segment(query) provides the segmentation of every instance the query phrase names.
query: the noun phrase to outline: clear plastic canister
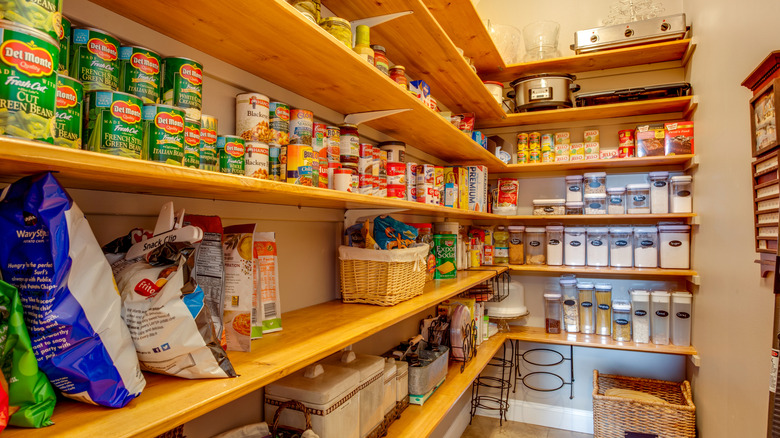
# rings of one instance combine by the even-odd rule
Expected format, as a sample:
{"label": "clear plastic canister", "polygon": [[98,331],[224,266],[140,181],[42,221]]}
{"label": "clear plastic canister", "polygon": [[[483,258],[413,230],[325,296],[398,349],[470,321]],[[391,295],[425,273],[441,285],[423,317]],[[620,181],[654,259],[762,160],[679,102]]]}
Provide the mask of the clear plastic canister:
{"label": "clear plastic canister", "polygon": [[549,293],[544,295],[545,307],[545,323],[547,333],[561,333],[562,298],[560,294]]}
{"label": "clear plastic canister", "polygon": [[572,278],[561,278],[559,282],[561,290],[561,294],[563,299],[563,310],[564,328],[566,332],[579,332],[579,305],[577,283],[576,279]]}
{"label": "clear plastic canister", "polygon": [[651,211],[652,214],[662,214],[669,213],[669,186],[668,182],[669,176],[669,172],[663,171],[657,172],[650,172],[648,177],[650,185]]}
{"label": "clear plastic canister", "polygon": [[525,226],[508,226],[509,234],[509,263],[522,265],[525,261],[524,246],[524,240]]}
{"label": "clear plastic canister", "polygon": [[670,293],[663,291],[653,291],[651,294],[651,309],[652,315],[651,319],[652,341],[654,344],[663,345],[669,344],[670,338],[670,320],[669,316],[670,310]]}
{"label": "clear plastic canister", "polygon": [[575,202],[583,200],[583,177],[580,175],[571,175],[565,177],[566,189],[566,202]]}
{"label": "clear plastic canister", "polygon": [[602,193],[586,193],[584,196],[584,213],[587,215],[594,215],[607,214],[607,209],[606,205],[607,201],[607,195]]}
{"label": "clear plastic canister", "polygon": [[633,229],[630,227],[612,227],[610,230],[610,241],[609,245],[610,249],[610,266],[615,267],[633,267]]}
{"label": "clear plastic canister", "polygon": [[650,343],[650,293],[645,290],[633,290],[630,292],[631,296],[633,331],[634,343]]}
{"label": "clear plastic canister", "polygon": [[625,195],[626,191],[625,187],[612,187],[607,189],[607,214],[625,214]]}
{"label": "clear plastic canister", "polygon": [[606,194],[606,172],[591,172],[583,174],[583,186],[585,194],[590,194],[595,193]]}
{"label": "clear plastic canister", "polygon": [[671,338],[672,344],[679,346],[690,346],[692,306],[692,294],[688,292],[674,292],[671,297],[672,323]]}
{"label": "clear plastic canister", "polygon": [[566,227],[564,235],[564,261],[567,266],[585,266],[586,262],[586,229],[583,227]]}
{"label": "clear plastic canister", "polygon": [[577,285],[579,301],[579,311],[580,331],[585,334],[591,334],[595,333],[596,325],[595,315],[596,301],[594,291],[594,284],[590,282],[578,282]]}
{"label": "clear plastic canister", "polygon": [[671,178],[671,206],[670,211],[673,213],[692,213],[692,177],[689,175],[682,175],[680,176],[675,176]]}
{"label": "clear plastic canister", "polygon": [[595,285],[596,309],[596,334],[609,336],[611,333],[611,313],[612,291],[612,285],[605,283],[598,283]]}
{"label": "clear plastic canister", "polygon": [[661,225],[658,227],[659,233],[659,267],[666,269],[690,269],[690,225]]}
{"label": "clear plastic canister", "polygon": [[526,255],[526,264],[531,265],[546,265],[545,248],[546,229],[542,227],[527,227],[525,231],[526,245],[525,251]]}
{"label": "clear plastic canister", "polygon": [[587,227],[587,242],[586,257],[588,266],[600,267],[609,265],[609,229],[605,227]]}
{"label": "clear plastic canister", "polygon": [[551,225],[546,227],[546,241],[547,261],[547,265],[554,266],[559,266],[563,264],[564,252],[564,246],[563,242],[564,238],[564,227],[560,225]]}
{"label": "clear plastic canister", "polygon": [[505,226],[499,225],[496,228],[493,234],[494,244],[494,264],[509,264],[509,240],[510,236],[509,232]]}
{"label": "clear plastic canister", "polygon": [[584,202],[580,201],[568,201],[565,205],[565,215],[580,215],[584,214]]}
{"label": "clear plastic canister", "polygon": [[624,342],[631,341],[631,304],[627,301],[623,301],[615,300],[612,304],[612,336],[615,341]]}
{"label": "clear plastic canister", "polygon": [[627,207],[626,210],[628,214],[648,214],[651,212],[650,207],[650,185],[642,183],[643,184],[630,184],[626,186],[626,203]]}
{"label": "clear plastic canister", "polygon": [[634,266],[640,268],[658,268],[658,232],[656,227],[651,226],[639,227],[634,228]]}

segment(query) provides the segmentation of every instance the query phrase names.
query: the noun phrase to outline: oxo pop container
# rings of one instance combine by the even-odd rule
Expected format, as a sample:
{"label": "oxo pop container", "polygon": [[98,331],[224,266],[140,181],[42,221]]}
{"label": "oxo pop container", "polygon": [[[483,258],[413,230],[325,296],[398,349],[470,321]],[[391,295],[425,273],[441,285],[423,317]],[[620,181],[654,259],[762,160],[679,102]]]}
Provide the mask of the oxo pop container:
{"label": "oxo pop container", "polygon": [[642,183],[643,184],[630,184],[626,186],[626,202],[627,206],[626,210],[628,214],[648,214],[651,212],[650,205],[650,185]]}
{"label": "oxo pop container", "polygon": [[565,177],[566,191],[566,202],[575,202],[583,200],[583,177],[580,175],[571,175]]}
{"label": "oxo pop container", "polygon": [[622,342],[626,342],[631,341],[631,304],[627,301],[619,301],[617,300],[612,303],[612,336],[615,341]]}
{"label": "oxo pop container", "polygon": [[602,193],[586,193],[584,196],[584,213],[587,215],[594,215],[607,214],[607,195]]}
{"label": "oxo pop container", "polygon": [[669,172],[663,171],[657,172],[650,172],[648,177],[650,184],[651,214],[662,214],[669,213]]}
{"label": "oxo pop container", "polygon": [[580,201],[570,201],[565,203],[565,215],[580,215],[584,214],[584,202]]}
{"label": "oxo pop container", "polygon": [[562,298],[560,294],[555,294],[550,293],[544,294],[545,308],[545,322],[546,332],[554,334],[561,333]]}
{"label": "oxo pop container", "polygon": [[526,246],[525,250],[526,256],[526,264],[531,265],[542,265],[546,264],[545,250],[546,230],[544,227],[527,227],[525,231],[526,237]]}
{"label": "oxo pop container", "polygon": [[654,268],[658,267],[658,232],[656,227],[652,226],[638,227],[634,228],[634,266],[640,268]]}
{"label": "oxo pop container", "polygon": [[560,225],[551,225],[546,227],[546,233],[547,243],[546,247],[547,255],[547,265],[554,266],[559,266],[563,264],[564,240],[564,227]]}
{"label": "oxo pop container", "polygon": [[609,336],[611,333],[611,320],[612,284],[602,283],[597,283],[595,286],[596,308],[596,334]]}
{"label": "oxo pop container", "polygon": [[692,294],[688,292],[672,292],[671,304],[672,334],[671,336],[672,344],[679,346],[690,346],[691,328],[692,302]]}
{"label": "oxo pop container", "polygon": [[[358,421],[361,405],[359,398],[360,373],[356,370],[325,364],[314,364],[265,386],[264,402],[265,418],[271,419],[281,403],[291,400],[301,401],[310,411],[313,431],[321,437],[330,436],[360,438],[360,425]],[[280,423],[300,429],[305,429],[304,416],[299,412],[285,410],[281,413]]]}
{"label": "oxo pop container", "polygon": [[612,187],[607,189],[607,214],[625,214],[625,195],[626,191],[625,187]]}
{"label": "oxo pop container", "polygon": [[663,291],[653,291],[651,294],[651,309],[652,315],[651,319],[652,341],[654,344],[663,345],[669,344],[670,336],[670,293]]}
{"label": "oxo pop container", "polygon": [[671,213],[692,213],[692,177],[689,175],[682,175],[680,176],[675,176],[671,178]]}
{"label": "oxo pop container", "polygon": [[368,437],[370,433],[380,426],[384,417],[383,409],[384,387],[383,377],[384,371],[384,361],[382,357],[360,354],[356,354],[352,351],[345,351],[334,354],[322,361],[322,363],[353,370],[359,372],[360,380],[358,398],[360,408],[358,417],[353,417],[350,421],[354,422],[355,418],[359,418],[360,432],[360,438]]}
{"label": "oxo pop container", "polygon": [[610,230],[610,266],[615,267],[633,267],[633,229],[630,227],[612,227]]}
{"label": "oxo pop container", "polygon": [[587,247],[586,251],[587,255],[587,265],[596,267],[607,266],[609,263],[609,229],[605,227],[589,227],[587,230]]}
{"label": "oxo pop container", "polygon": [[631,304],[633,328],[633,337],[635,343],[649,343],[650,341],[650,293],[644,290],[633,290],[630,292],[631,298]]}
{"label": "oxo pop container", "polygon": [[661,268],[668,269],[690,269],[690,225],[661,225],[658,227],[659,233],[659,264]]}
{"label": "oxo pop container", "polygon": [[564,328],[566,332],[579,332],[579,305],[577,283],[576,278],[561,278],[559,281],[563,303],[563,316]]}
{"label": "oxo pop container", "polygon": [[583,227],[566,227],[564,234],[564,261],[567,266],[585,266],[586,262],[586,229]]}
{"label": "oxo pop container", "polygon": [[595,315],[596,301],[594,290],[594,284],[590,282],[578,282],[577,286],[579,302],[579,319],[580,331],[585,334],[591,334],[595,333],[596,325]]}
{"label": "oxo pop container", "polygon": [[606,172],[592,172],[583,174],[583,182],[584,192],[586,195],[595,193],[602,194],[606,194]]}

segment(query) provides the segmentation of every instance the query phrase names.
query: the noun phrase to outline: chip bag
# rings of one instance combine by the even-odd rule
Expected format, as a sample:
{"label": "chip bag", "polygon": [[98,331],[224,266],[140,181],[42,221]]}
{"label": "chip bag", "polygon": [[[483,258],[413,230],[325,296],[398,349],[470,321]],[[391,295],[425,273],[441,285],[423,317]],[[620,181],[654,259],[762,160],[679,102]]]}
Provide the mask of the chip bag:
{"label": "chip bag", "polygon": [[405,224],[389,216],[379,216],[374,219],[374,238],[380,249],[392,249],[407,248],[415,245],[418,232],[416,228]]}

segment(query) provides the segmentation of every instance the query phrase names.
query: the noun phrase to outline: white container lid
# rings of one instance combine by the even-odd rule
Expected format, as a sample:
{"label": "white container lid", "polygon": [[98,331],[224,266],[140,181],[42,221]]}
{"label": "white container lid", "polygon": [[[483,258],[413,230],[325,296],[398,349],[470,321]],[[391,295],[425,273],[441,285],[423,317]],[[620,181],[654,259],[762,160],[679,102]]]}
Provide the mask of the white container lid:
{"label": "white container lid", "polygon": [[659,225],[658,228],[659,232],[690,232],[690,228],[692,228],[688,225]]}
{"label": "white container lid", "polygon": [[676,303],[691,303],[692,299],[692,294],[688,292],[685,292],[680,291],[676,292],[672,292],[672,301]]}
{"label": "white container lid", "polygon": [[635,227],[634,229],[634,233],[637,234],[642,234],[657,233],[658,231],[657,227],[653,226],[647,226],[643,227]]}
{"label": "white container lid", "polygon": [[692,180],[692,176],[688,175],[681,175],[677,176],[673,176],[670,180],[673,182],[691,182]]}
{"label": "white container lid", "polygon": [[544,299],[549,300],[560,300],[562,297],[562,295],[557,293],[545,293],[544,295]]}
{"label": "white container lid", "polygon": [[525,226],[519,225],[511,225],[507,227],[509,232],[522,232],[525,230]]}
{"label": "white container lid", "polygon": [[344,351],[332,355],[322,362],[355,370],[360,373],[360,380],[361,384],[368,381],[378,374],[382,374],[384,370],[384,361],[382,357],[362,354],[356,354],[352,351]]}
{"label": "white container lid", "polygon": [[584,199],[589,200],[597,200],[602,199],[600,200],[605,200],[607,195],[604,193],[589,193],[591,194],[586,194],[584,195]]}
{"label": "white container lid", "polygon": [[569,201],[564,205],[568,208],[583,208],[584,206],[584,202],[582,201]]}
{"label": "white container lid", "polygon": [[595,285],[595,289],[599,291],[610,291],[612,290],[612,286],[611,284],[603,283],[598,283],[596,284]]}
{"label": "white container lid", "polygon": [[577,284],[577,288],[580,289],[594,289],[594,284],[591,282],[578,282]]}
{"label": "white container lid", "polygon": [[668,178],[669,176],[669,172],[667,171],[657,171],[653,172],[649,172],[649,179],[652,180],[664,180]]}
{"label": "white container lid", "polygon": [[608,194],[622,194],[626,192],[626,188],[624,187],[609,187],[611,188],[607,188],[606,190]]}
{"label": "white container lid", "polygon": [[394,358],[387,358],[384,363],[384,372],[383,374],[385,379],[387,379],[391,376],[395,376],[397,373],[397,366]]}
{"label": "white container lid", "polygon": [[584,233],[586,232],[586,228],[584,227],[566,227],[565,230],[566,233]]}
{"label": "white container lid", "polygon": [[525,233],[544,233],[546,232],[546,228],[542,227],[527,227],[525,231],[527,232]]}
{"label": "white container lid", "polygon": [[608,231],[612,234],[630,234],[634,231],[632,227],[611,227]]}
{"label": "white container lid", "polygon": [[583,176],[585,178],[605,178],[606,176],[606,172],[590,172],[588,173],[584,173]]}
{"label": "white container lid", "polygon": [[629,312],[631,311],[631,307],[629,302],[627,301],[613,301],[612,304],[612,309],[613,311],[622,312]]}
{"label": "white container lid", "polygon": [[559,280],[559,284],[563,286],[576,286],[577,282],[578,281],[574,278],[562,278]]}
{"label": "white container lid", "polygon": [[583,180],[583,176],[581,175],[568,175],[570,176],[565,176],[565,180],[567,183],[570,182],[580,182]]}
{"label": "white container lid", "polygon": [[636,184],[629,184],[626,186],[626,190],[630,191],[635,190],[649,190],[651,186],[647,183],[638,183]]}
{"label": "white container lid", "polygon": [[547,232],[554,231],[562,231],[564,230],[564,226],[560,225],[550,225],[545,227]]}
{"label": "white container lid", "polygon": [[293,399],[312,404],[325,405],[336,400],[344,394],[352,391],[360,385],[360,374],[357,370],[326,364],[314,364],[267,385],[265,391],[267,395]]}
{"label": "white container lid", "polygon": [[652,291],[651,294],[652,299],[654,302],[658,302],[665,303],[669,302],[670,296],[669,292],[663,291]]}
{"label": "white container lid", "polygon": [[566,201],[564,200],[566,199],[537,199],[533,200],[533,206],[542,205],[564,205]]}
{"label": "white container lid", "polygon": [[631,296],[633,301],[644,302],[649,302],[650,294],[648,291],[644,290],[633,290],[629,292]]}
{"label": "white container lid", "polygon": [[590,235],[591,234],[606,234],[609,232],[609,228],[605,227],[588,227],[586,232]]}

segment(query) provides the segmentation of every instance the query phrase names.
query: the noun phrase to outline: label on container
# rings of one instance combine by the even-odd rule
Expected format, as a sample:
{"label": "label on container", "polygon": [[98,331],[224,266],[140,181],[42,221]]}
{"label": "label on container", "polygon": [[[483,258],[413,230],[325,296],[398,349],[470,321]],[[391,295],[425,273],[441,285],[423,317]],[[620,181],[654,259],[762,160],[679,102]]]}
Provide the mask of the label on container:
{"label": "label on container", "polygon": [[591,302],[585,301],[581,303],[581,306],[584,307],[589,308],[593,306],[593,304]]}
{"label": "label on container", "polygon": [[576,301],[574,300],[565,300],[563,303],[568,306],[572,306],[576,305]]}
{"label": "label on container", "polygon": [[660,317],[666,317],[668,316],[668,312],[661,310],[659,310],[655,312],[656,315]]}
{"label": "label on container", "polygon": [[531,241],[530,240],[529,245],[533,247],[537,247],[541,245],[541,242],[537,241]]}
{"label": "label on container", "polygon": [[657,182],[653,182],[653,185],[656,187],[660,187],[658,188],[664,187],[668,184],[664,181],[655,181]]}
{"label": "label on container", "polygon": [[676,315],[679,318],[685,319],[690,318],[690,314],[686,312],[677,312]]}
{"label": "label on container", "polygon": [[603,245],[603,242],[600,240],[593,240],[589,243],[593,246],[597,246],[596,247]]}
{"label": "label on container", "polygon": [[614,196],[610,197],[610,202],[612,204],[621,204],[622,202],[622,197],[620,196]]}
{"label": "label on container", "polygon": [[626,246],[628,245],[628,241],[624,240],[618,240],[614,242],[615,246],[622,247]]}
{"label": "label on container", "polygon": [[686,190],[684,190],[676,192],[676,196],[681,197],[686,197],[691,195],[691,192]]}
{"label": "label on container", "polygon": [[682,244],[682,242],[677,240],[674,240],[669,242],[669,245],[673,247],[680,247]]}
{"label": "label on container", "polygon": [[626,325],[628,324],[628,320],[624,319],[615,319],[615,323],[619,325]]}
{"label": "label on container", "polygon": [[611,307],[607,304],[598,304],[598,309],[603,310],[609,310],[610,308]]}
{"label": "label on container", "polygon": [[640,245],[643,247],[652,247],[654,243],[652,240],[644,240],[640,242]]}
{"label": "label on container", "polygon": [[560,240],[556,239],[550,239],[548,242],[549,245],[558,245],[560,244]]}
{"label": "label on container", "polygon": [[570,241],[570,246],[576,247],[581,246],[582,242],[574,240],[576,241]]}
{"label": "label on container", "polygon": [[571,185],[568,190],[573,192],[577,192],[581,191],[581,189],[579,185]]}
{"label": "label on container", "polygon": [[637,316],[646,316],[647,314],[648,313],[644,310],[637,310],[633,313]]}

